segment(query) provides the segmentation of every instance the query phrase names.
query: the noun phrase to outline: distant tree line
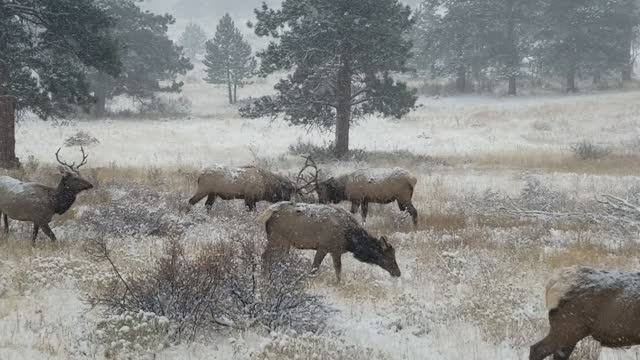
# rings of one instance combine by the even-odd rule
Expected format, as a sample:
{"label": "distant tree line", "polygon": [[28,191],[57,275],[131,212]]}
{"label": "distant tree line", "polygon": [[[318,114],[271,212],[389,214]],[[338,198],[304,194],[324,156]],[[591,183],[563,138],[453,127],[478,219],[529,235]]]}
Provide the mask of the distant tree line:
{"label": "distant tree line", "polygon": [[631,80],[634,59],[634,43],[637,38],[637,27],[640,20],[640,2],[636,0],[424,0],[415,13],[416,25],[411,36],[414,43],[414,67],[435,77],[448,77],[455,80],[456,88],[459,92],[469,91],[470,80],[487,79],[508,81],[508,93],[515,96],[518,86],[518,79],[533,75],[543,78],[548,77],[561,77],[569,93],[577,90],[576,80],[578,76],[592,78],[596,83],[604,76],[616,76],[622,81]]}

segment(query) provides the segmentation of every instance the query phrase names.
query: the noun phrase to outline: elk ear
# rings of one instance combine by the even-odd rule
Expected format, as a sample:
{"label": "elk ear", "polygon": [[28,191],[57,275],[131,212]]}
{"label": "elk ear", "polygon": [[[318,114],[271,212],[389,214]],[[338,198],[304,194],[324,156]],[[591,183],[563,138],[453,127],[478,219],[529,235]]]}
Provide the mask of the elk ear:
{"label": "elk ear", "polygon": [[59,165],[58,168],[59,172],[63,175],[65,175],[69,173],[69,170],[65,167],[61,165]]}

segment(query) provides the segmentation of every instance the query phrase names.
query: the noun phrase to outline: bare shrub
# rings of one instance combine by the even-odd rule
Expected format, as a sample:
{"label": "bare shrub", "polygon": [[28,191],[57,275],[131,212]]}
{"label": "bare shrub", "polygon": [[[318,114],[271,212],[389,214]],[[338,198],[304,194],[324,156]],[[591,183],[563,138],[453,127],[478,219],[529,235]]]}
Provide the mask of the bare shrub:
{"label": "bare shrub", "polygon": [[65,147],[83,146],[87,146],[100,143],[100,141],[89,133],[83,130],[79,130],[74,134],[66,138],[64,142]]}
{"label": "bare shrub", "polygon": [[251,355],[251,360],[258,360],[279,359],[286,360],[309,359],[323,359],[384,360],[390,358],[382,353],[369,348],[363,348],[358,346],[345,344],[336,337],[327,337],[310,334],[304,334],[302,335],[281,335],[274,338],[260,351]]}
{"label": "bare shrub", "polygon": [[180,216],[179,211],[172,202],[171,197],[144,187],[128,184],[111,190],[115,195],[110,202],[106,202],[95,204],[81,213],[80,222],[96,234],[109,234],[120,238],[127,237],[158,236],[178,236],[194,224],[190,217]]}
{"label": "bare shrub", "polygon": [[167,318],[171,321],[171,336],[175,339],[192,338],[200,333],[219,328],[229,328],[244,329],[258,327],[270,329],[292,328],[299,331],[316,331],[323,328],[328,309],[322,302],[320,297],[306,292],[305,287],[309,265],[298,256],[284,256],[261,276],[261,251],[257,240],[246,235],[236,234],[229,241],[207,245],[197,251],[195,256],[187,255],[178,240],[170,240],[161,255],[148,269],[125,275],[114,263],[105,240],[95,240],[87,251],[98,260],[109,261],[116,276],[110,288],[90,295],[90,302],[95,305],[101,305],[110,313],[121,314],[125,312],[151,312]]}
{"label": "bare shrub", "polygon": [[528,208],[544,211],[548,211],[552,209],[562,209],[568,200],[566,193],[554,191],[540,181],[540,179],[534,176],[525,176],[525,184],[520,195],[520,202]]}
{"label": "bare shrub", "polygon": [[148,312],[139,311],[138,313],[128,312],[124,312],[118,315],[112,315],[99,321],[95,332],[96,338],[104,347],[105,357],[111,358],[137,358],[145,353],[153,353],[161,350],[169,345],[169,322],[167,318]]}
{"label": "bare shrub", "polygon": [[534,130],[539,131],[547,132],[552,130],[552,127],[550,123],[540,120],[535,120],[537,121],[533,122],[532,126]]}
{"label": "bare shrub", "polygon": [[145,114],[149,113],[172,117],[180,117],[189,115],[191,113],[192,105],[191,101],[184,97],[180,97],[176,99],[159,97],[154,96],[147,102],[143,102],[140,107],[140,113]]}
{"label": "bare shrub", "polygon": [[591,143],[585,140],[571,145],[571,149],[575,157],[580,160],[601,160],[609,157],[611,153],[610,149],[602,146]]}
{"label": "bare shrub", "polygon": [[292,155],[309,155],[317,161],[323,162],[338,161],[336,160],[347,161],[366,162],[378,165],[386,165],[391,166],[400,164],[411,167],[423,165],[448,165],[444,160],[435,158],[427,155],[416,154],[406,150],[381,151],[379,150],[370,151],[363,149],[350,149],[348,153],[343,157],[339,159],[335,157],[335,145],[332,141],[321,145],[314,144],[310,142],[304,142],[299,139],[296,143],[289,146],[288,152]]}

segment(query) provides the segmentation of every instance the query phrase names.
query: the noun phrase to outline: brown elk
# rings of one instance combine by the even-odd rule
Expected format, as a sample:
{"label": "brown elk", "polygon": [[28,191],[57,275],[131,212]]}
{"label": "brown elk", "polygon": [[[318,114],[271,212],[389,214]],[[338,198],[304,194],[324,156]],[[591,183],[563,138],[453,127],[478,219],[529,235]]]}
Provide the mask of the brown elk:
{"label": "brown elk", "polygon": [[408,212],[412,217],[413,223],[417,226],[418,214],[412,202],[413,192],[418,179],[408,171],[401,168],[374,168],[362,169],[336,177],[333,177],[323,181],[317,181],[317,167],[311,159],[305,165],[303,171],[307,168],[315,168],[315,184],[319,202],[324,204],[329,203],[337,204],[343,201],[351,201],[351,212],[355,214],[360,207],[363,221],[366,222],[369,203],[387,204],[396,201],[400,210]]}
{"label": "brown elk", "polygon": [[251,211],[255,210],[257,202],[262,201],[275,202],[291,200],[292,196],[296,193],[296,187],[294,183],[285,177],[255,166],[247,166],[236,168],[230,168],[218,166],[203,170],[198,179],[198,187],[194,196],[189,200],[189,204],[193,206],[207,196],[205,204],[207,212],[211,211],[216,198],[219,197],[224,200],[244,199],[246,205]]}
{"label": "brown elk", "polygon": [[549,334],[541,341],[531,347],[529,360],[541,360],[553,354],[555,360],[564,360],[568,359],[579,341],[586,337],[591,336],[603,346],[612,348],[627,347],[640,344],[640,272],[623,272],[602,270],[585,267],[562,268],[554,274],[546,287],[546,304],[550,326]]}
{"label": "brown elk", "polygon": [[395,277],[399,277],[401,273],[396,261],[394,248],[389,244],[384,236],[379,239],[372,236],[364,229],[358,223],[347,211],[333,205],[311,204],[295,204],[291,202],[280,202],[269,207],[260,215],[259,220],[265,224],[268,243],[262,258],[267,266],[276,252],[288,251],[290,247],[305,250],[316,250],[312,270],[318,269],[327,254],[331,254],[336,275],[337,281],[340,282],[341,272],[341,257],[343,253],[351,252],[356,259],[362,262],[378,265]]}
{"label": "brown elk", "polygon": [[6,176],[0,177],[0,212],[3,218],[6,234],[9,230],[8,218],[15,220],[33,222],[33,230],[32,241],[35,242],[40,228],[53,241],[57,240],[49,225],[54,214],[63,214],[72,206],[80,192],[93,188],[92,184],[80,176],[79,168],[86,164],[88,156],[81,146],[82,160],[78,165],[74,163],[70,165],[62,161],[59,156],[60,149],[55,153],[57,161],[60,165],[59,169],[62,175],[60,182],[55,188],[32,182],[25,182]]}

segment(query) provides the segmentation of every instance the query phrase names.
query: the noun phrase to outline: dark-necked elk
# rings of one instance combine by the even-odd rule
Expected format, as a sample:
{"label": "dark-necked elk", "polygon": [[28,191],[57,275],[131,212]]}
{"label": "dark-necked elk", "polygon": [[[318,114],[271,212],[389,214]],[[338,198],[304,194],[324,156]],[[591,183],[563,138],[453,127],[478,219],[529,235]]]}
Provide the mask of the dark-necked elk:
{"label": "dark-necked elk", "polygon": [[243,199],[249,210],[255,210],[257,202],[262,201],[275,202],[291,200],[292,196],[296,193],[296,187],[294,183],[285,177],[255,166],[247,166],[235,168],[217,166],[203,170],[198,179],[197,190],[195,194],[189,201],[189,205],[194,205],[207,196],[205,206],[208,212],[212,209],[215,199],[219,197],[224,200]]}
{"label": "dark-necked elk", "polygon": [[56,153],[56,157],[62,177],[57,187],[49,187],[35,182],[25,182],[6,176],[0,177],[0,212],[3,216],[6,234],[9,230],[8,218],[20,221],[33,222],[33,229],[32,242],[36,240],[40,228],[53,241],[57,240],[49,225],[54,214],[64,214],[74,203],[78,194],[93,187],[91,183],[80,176],[79,168],[86,164],[88,156],[81,146],[82,160],[78,165],[74,163],[70,165],[60,160],[59,154],[60,148]]}
{"label": "dark-necked elk", "polygon": [[338,282],[340,282],[341,266],[341,257],[343,253],[351,252],[356,259],[362,262],[378,265],[395,277],[399,277],[401,273],[396,261],[394,248],[387,241],[385,237],[375,238],[359,225],[352,215],[341,208],[332,205],[280,202],[269,207],[260,215],[259,220],[264,222],[268,240],[267,246],[263,256],[264,263],[269,264],[275,252],[286,252],[291,247],[305,250],[316,250],[313,266],[314,270],[318,268],[327,254],[331,254]]}
{"label": "dark-necked elk", "polygon": [[401,168],[374,168],[362,169],[336,177],[332,177],[323,181],[317,181],[317,165],[310,159],[305,165],[305,169],[310,167],[316,169],[315,184],[319,202],[324,204],[329,203],[337,204],[343,201],[351,201],[351,212],[355,214],[360,207],[363,221],[366,222],[369,203],[387,204],[396,201],[400,210],[408,212],[412,217],[413,223],[417,226],[418,214],[412,202],[413,193],[417,181],[416,177],[406,170]]}
{"label": "dark-necked elk", "polygon": [[565,360],[569,358],[577,343],[584,338],[590,336],[605,347],[617,348],[640,345],[640,272],[624,272],[600,270],[586,267],[562,268],[554,274],[546,287],[546,306],[548,310],[550,329],[548,335],[541,341],[531,347],[529,360],[541,360],[553,354],[555,360]]}

